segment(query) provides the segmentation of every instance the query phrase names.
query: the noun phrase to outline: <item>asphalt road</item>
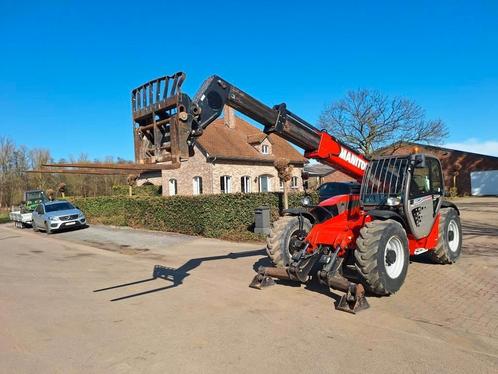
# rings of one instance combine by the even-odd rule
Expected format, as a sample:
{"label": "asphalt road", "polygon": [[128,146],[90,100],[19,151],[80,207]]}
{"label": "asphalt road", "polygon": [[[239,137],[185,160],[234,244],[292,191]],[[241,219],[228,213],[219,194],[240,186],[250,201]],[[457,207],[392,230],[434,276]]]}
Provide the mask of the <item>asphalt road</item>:
{"label": "asphalt road", "polygon": [[[321,373],[392,373],[409,372],[496,373],[498,368],[498,198],[459,200],[464,224],[464,254],[458,263],[450,266],[430,265],[422,259],[411,263],[405,285],[395,296],[369,299],[371,308],[355,316],[333,310],[334,294],[319,289],[281,285],[262,291],[247,288],[256,266],[267,263],[261,245],[235,243],[177,235],[99,226],[50,236],[28,230],[15,229],[9,224],[0,227],[0,373],[67,373],[94,372],[117,373],[199,373],[278,373],[287,372]],[[164,278],[152,279],[152,274],[157,264]]]}

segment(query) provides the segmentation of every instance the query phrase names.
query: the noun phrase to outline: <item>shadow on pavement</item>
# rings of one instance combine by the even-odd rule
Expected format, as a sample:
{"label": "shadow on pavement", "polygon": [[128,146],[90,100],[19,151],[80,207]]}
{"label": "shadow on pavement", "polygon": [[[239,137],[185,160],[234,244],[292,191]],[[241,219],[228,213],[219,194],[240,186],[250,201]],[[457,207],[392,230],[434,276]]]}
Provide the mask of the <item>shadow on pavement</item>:
{"label": "shadow on pavement", "polygon": [[133,294],[109,300],[113,302],[135,297],[160,291],[176,287],[183,284],[184,279],[190,275],[189,271],[193,270],[199,266],[204,262],[231,259],[236,259],[255,256],[263,256],[267,254],[263,248],[259,250],[255,250],[231,253],[223,255],[191,259],[181,266],[177,268],[166,267],[161,265],[155,265],[153,272],[152,277],[150,278],[112,286],[95,290],[92,292],[100,292],[152,281],[160,278],[172,282],[170,285]]}

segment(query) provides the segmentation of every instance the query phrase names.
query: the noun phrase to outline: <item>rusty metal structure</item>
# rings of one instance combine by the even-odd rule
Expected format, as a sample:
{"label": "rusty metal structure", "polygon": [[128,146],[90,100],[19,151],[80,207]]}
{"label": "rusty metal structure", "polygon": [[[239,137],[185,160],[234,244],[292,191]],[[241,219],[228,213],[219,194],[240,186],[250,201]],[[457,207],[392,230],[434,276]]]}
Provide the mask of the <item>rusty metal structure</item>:
{"label": "rusty metal structure", "polygon": [[135,160],[135,164],[91,163],[83,163],[43,164],[41,169],[26,171],[32,173],[90,174],[95,175],[116,175],[141,174],[148,172],[180,168],[180,162],[188,159],[192,148],[189,139],[191,129],[189,116],[185,109],[190,107],[191,100],[188,95],[182,94],[181,87],[185,79],[185,74],[180,72],[173,75],[160,77],[144,84],[132,90],[131,99]]}
{"label": "rusty metal structure", "polygon": [[188,140],[190,129],[186,108],[190,107],[190,98],[181,92],[181,87],[186,77],[184,73],[180,72],[170,76],[164,76],[148,82],[132,90],[131,97],[135,158],[135,163],[148,166],[158,163],[167,163],[160,166],[159,169],[172,169],[180,167],[180,161],[188,159],[190,152]]}

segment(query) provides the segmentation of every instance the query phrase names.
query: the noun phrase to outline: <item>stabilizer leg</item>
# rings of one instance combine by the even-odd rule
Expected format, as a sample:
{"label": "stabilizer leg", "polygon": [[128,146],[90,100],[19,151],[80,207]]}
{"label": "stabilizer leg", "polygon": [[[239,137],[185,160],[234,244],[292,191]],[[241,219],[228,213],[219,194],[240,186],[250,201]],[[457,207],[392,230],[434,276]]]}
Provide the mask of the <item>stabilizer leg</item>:
{"label": "stabilizer leg", "polygon": [[288,280],[291,279],[288,272],[287,268],[260,267],[258,270],[258,273],[253,279],[249,286],[249,287],[257,289],[262,289],[271,286],[275,285],[275,280],[274,282],[273,278]]}

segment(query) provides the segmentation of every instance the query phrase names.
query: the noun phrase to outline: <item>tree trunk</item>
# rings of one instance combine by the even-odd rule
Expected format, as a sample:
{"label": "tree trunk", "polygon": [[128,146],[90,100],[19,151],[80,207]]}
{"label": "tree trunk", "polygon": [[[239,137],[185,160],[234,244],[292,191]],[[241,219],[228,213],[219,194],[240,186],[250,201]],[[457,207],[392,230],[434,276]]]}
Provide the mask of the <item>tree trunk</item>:
{"label": "tree trunk", "polygon": [[283,207],[284,209],[288,209],[288,183],[289,182],[285,181],[283,183]]}

